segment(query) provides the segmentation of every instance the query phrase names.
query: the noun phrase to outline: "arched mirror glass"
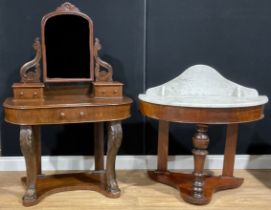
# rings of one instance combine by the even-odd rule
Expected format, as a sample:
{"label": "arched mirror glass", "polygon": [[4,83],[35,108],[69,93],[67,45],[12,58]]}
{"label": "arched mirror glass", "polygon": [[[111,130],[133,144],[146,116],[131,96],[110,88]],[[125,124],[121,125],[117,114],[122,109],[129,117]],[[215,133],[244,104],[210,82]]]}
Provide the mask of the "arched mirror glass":
{"label": "arched mirror glass", "polygon": [[46,15],[42,22],[43,48],[43,60],[44,82],[58,82],[89,81],[93,80],[93,32],[91,20],[86,15],[68,14],[56,14],[49,13],[48,18]]}

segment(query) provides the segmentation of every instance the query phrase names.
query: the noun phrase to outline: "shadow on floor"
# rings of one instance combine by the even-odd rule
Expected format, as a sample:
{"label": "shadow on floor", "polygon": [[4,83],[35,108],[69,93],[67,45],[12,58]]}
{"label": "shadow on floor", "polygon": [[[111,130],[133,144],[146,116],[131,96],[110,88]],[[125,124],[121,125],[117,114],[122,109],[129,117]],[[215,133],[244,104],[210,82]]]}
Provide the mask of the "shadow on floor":
{"label": "shadow on floor", "polygon": [[[269,169],[263,170],[265,169],[257,170],[259,169],[255,170],[249,169],[251,170],[247,170],[249,174],[250,173],[252,175],[265,186],[270,189],[271,189],[271,170]],[[264,174],[263,172],[264,170]]]}

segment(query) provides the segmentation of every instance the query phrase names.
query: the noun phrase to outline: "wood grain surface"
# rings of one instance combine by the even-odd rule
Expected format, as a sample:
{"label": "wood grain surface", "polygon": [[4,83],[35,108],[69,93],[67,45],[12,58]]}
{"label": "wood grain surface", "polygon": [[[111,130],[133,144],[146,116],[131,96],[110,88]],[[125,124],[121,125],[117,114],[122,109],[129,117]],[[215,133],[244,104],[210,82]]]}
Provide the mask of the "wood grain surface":
{"label": "wood grain surface", "polygon": [[139,105],[141,112],[145,115],[154,119],[162,120],[166,121],[188,123],[193,123],[200,124],[198,123],[209,124],[220,124],[252,122],[264,118],[263,109],[263,105],[250,107],[234,108],[195,108],[187,107],[169,106],[156,104],[145,102],[140,100]]}

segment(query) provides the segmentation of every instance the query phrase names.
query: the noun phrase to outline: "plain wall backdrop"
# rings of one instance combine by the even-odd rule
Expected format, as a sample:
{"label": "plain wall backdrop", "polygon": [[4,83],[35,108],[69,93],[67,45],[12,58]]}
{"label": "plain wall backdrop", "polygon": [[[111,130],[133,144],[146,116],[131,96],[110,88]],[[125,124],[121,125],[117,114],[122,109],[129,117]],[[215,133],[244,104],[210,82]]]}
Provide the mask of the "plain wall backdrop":
{"label": "plain wall backdrop", "polygon": [[[177,76],[190,66],[196,64],[206,64],[215,68],[228,79],[245,86],[256,88],[260,93],[271,97],[271,1],[267,0],[123,0],[71,0],[80,10],[90,16],[93,20],[95,37],[99,37],[103,46],[101,57],[113,65],[114,79],[125,83],[124,93],[134,100],[131,118],[123,122],[124,138],[119,154],[156,154],[157,138],[157,121],[142,117],[138,109],[137,94],[144,92],[147,88],[161,84]],[[53,10],[66,1],[58,0],[49,0],[45,1],[37,0],[0,0],[0,101],[3,102],[5,98],[12,95],[11,86],[13,82],[18,82],[20,66],[34,57],[32,45],[35,37],[40,37],[40,23],[42,16]],[[73,125],[46,126],[42,127],[42,154],[47,155],[93,155],[93,128],[91,124],[71,124]],[[270,104],[265,106],[265,119],[257,122],[240,125],[237,153],[242,154],[271,154],[271,141],[269,133],[271,126],[271,115]],[[193,125],[173,123],[170,130],[170,154],[191,154],[192,145],[191,138],[195,129]],[[0,106],[0,134],[2,145],[2,156],[16,156],[21,155],[19,144],[19,127],[4,122],[3,109]],[[209,128],[210,141],[209,150],[210,154],[223,154],[226,127],[222,125],[214,125]]]}

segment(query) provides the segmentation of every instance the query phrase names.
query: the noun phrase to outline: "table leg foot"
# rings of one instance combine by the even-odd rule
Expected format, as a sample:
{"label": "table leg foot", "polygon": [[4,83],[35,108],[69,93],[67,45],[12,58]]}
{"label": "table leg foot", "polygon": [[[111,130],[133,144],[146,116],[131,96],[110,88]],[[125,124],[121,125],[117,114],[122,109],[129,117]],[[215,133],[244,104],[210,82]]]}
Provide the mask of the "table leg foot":
{"label": "table leg foot", "polygon": [[148,171],[149,177],[155,181],[168,185],[180,190],[181,196],[185,201],[192,204],[201,205],[208,204],[211,200],[213,193],[218,191],[236,188],[240,186],[243,182],[243,178],[230,177],[220,176],[211,176],[205,175],[204,178],[205,182],[202,193],[201,197],[194,197],[193,183],[196,177],[192,174],[177,173],[168,171]]}
{"label": "table leg foot", "polygon": [[34,189],[27,189],[22,199],[23,201],[24,206],[28,206],[28,204],[35,203],[35,202],[37,199],[36,190]]}

